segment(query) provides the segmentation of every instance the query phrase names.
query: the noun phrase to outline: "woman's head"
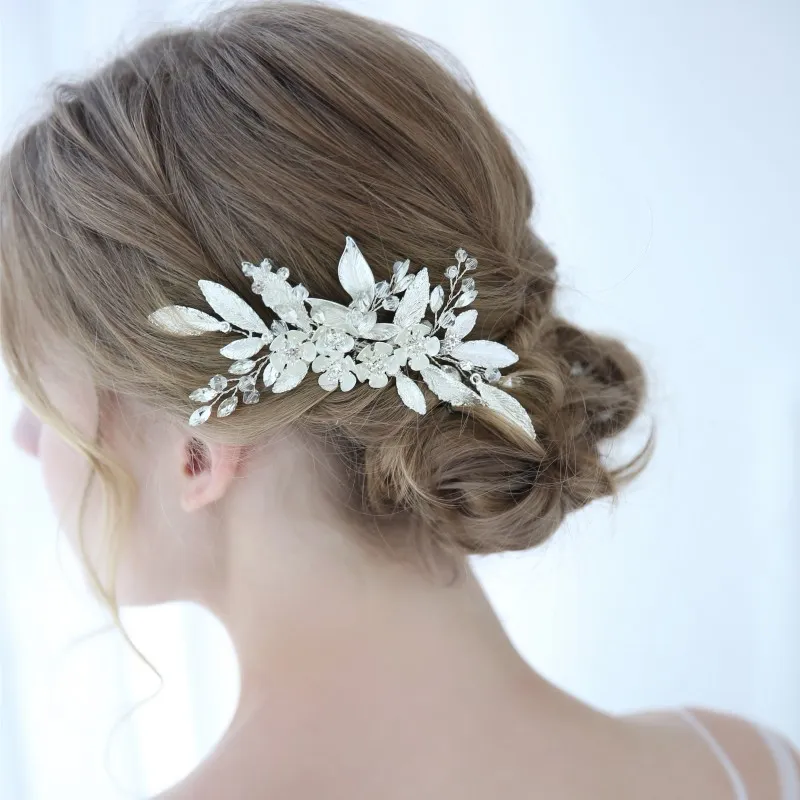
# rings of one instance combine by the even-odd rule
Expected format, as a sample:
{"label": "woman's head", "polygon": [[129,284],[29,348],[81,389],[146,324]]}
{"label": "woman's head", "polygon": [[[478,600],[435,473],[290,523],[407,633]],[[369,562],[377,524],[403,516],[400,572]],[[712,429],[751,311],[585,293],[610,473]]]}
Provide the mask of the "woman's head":
{"label": "woman's head", "polygon": [[[327,495],[366,543],[408,553],[431,549],[465,554],[527,549],[547,539],[567,513],[614,491],[630,470],[612,471],[603,462],[597,446],[629,425],[641,403],[644,382],[636,359],[616,341],[583,333],[554,312],[555,258],[529,226],[534,201],[529,180],[502,130],[466,79],[433,57],[431,44],[379,22],[333,8],[278,3],[224,12],[201,26],[153,36],[85,81],[59,87],[45,117],[24,132],[2,162],[1,188],[0,337],[10,375],[28,403],[47,424],[38,452],[56,475],[48,483],[57,502],[65,480],[73,490],[88,477],[89,559],[111,585],[94,552],[119,553],[132,585],[157,560],[167,586],[193,545],[173,531],[192,528],[200,506],[207,521],[229,505],[233,478],[248,474],[249,459],[266,459],[290,440],[331,466]],[[347,303],[335,269],[347,233],[375,268],[407,257],[439,283],[456,247],[463,247],[481,263],[476,337],[502,341],[519,355],[512,394],[527,408],[537,432],[538,441],[521,443],[481,409],[461,413],[432,402],[423,418],[399,402],[396,393],[359,384],[351,392],[323,392],[312,378],[285,395],[266,394],[261,402],[196,429],[187,428],[188,394],[227,366],[219,351],[225,335],[170,339],[146,323],[149,313],[167,304],[199,307],[197,279],[216,280],[244,296],[250,287],[238,264],[269,255],[316,296]],[[187,475],[202,470],[209,452],[224,456],[202,502],[193,507]],[[162,599],[168,592],[159,580],[142,598]]]}

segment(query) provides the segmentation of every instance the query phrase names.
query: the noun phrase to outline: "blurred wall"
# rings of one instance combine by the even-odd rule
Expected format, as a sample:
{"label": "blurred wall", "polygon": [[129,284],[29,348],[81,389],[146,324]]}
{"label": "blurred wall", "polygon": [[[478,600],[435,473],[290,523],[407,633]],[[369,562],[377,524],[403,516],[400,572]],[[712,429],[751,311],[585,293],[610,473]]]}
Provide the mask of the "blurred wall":
{"label": "blurred wall", "polygon": [[[446,44],[468,67],[491,108],[508,128],[531,171],[539,206],[533,221],[561,259],[562,308],[585,325],[623,336],[646,362],[653,381],[649,420],[657,423],[658,447],[651,467],[614,510],[602,504],[574,516],[549,544],[535,553],[476,559],[476,568],[517,645],[532,664],[560,685],[611,711],[689,702],[728,709],[776,725],[800,743],[798,468],[798,332],[796,219],[800,204],[800,123],[798,117],[800,6],[788,0],[639,2],[572,0],[361,1],[341,5],[402,24]],[[212,745],[232,712],[237,686],[232,656],[218,624],[196,608],[177,606],[126,613],[132,636],[165,676],[163,692],[112,732],[114,724],[157,685],[114,634],[71,644],[103,621],[84,591],[45,502],[36,465],[12,450],[8,430],[0,435],[0,797],[18,800],[82,797],[86,800],[156,792],[182,777]],[[191,2],[71,0],[1,0],[0,134],[4,142],[25,121],[44,81],[92,66],[143,30],[208,9]],[[0,413],[10,424],[18,403],[5,382],[0,389]],[[619,458],[647,431],[645,424],[611,454]]]}

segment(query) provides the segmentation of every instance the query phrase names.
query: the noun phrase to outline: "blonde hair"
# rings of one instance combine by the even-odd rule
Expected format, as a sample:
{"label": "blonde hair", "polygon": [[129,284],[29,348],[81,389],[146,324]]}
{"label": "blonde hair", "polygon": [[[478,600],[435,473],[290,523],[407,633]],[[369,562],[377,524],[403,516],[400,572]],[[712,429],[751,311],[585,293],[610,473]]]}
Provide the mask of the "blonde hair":
{"label": "blonde hair", "polygon": [[615,491],[644,465],[647,447],[630,463],[613,470],[604,463],[598,444],[628,427],[641,406],[645,384],[638,360],[617,340],[583,332],[555,313],[556,259],[532,229],[533,192],[528,178],[508,139],[454,58],[426,39],[340,9],[296,3],[265,3],[225,11],[196,26],[153,35],[84,81],[57,86],[47,115],[23,132],[1,163],[0,342],[10,375],[23,397],[85,455],[106,491],[108,535],[123,527],[136,489],[99,438],[90,442],[49,406],[38,382],[36,365],[47,359],[47,341],[65,341],[89,362],[98,392],[136,399],[180,422],[195,408],[186,396],[228,365],[218,353],[224,334],[172,340],[147,324],[147,314],[168,303],[201,307],[197,279],[217,280],[246,297],[250,287],[238,264],[268,256],[317,296],[346,302],[335,273],[345,234],[352,235],[378,275],[399,258],[427,266],[435,284],[461,246],[481,263],[476,337],[502,341],[520,355],[511,392],[530,412],[539,440],[521,439],[485,408],[453,412],[429,395],[429,412],[421,418],[398,401],[395,392],[358,385],[352,391],[325,393],[311,377],[287,395],[264,394],[261,402],[205,424],[202,435],[247,445],[262,440],[266,433],[291,424],[321,446],[332,444],[347,478],[348,502],[364,520],[403,516],[418,533],[413,544],[470,555],[531,548],[547,539],[568,513]]}

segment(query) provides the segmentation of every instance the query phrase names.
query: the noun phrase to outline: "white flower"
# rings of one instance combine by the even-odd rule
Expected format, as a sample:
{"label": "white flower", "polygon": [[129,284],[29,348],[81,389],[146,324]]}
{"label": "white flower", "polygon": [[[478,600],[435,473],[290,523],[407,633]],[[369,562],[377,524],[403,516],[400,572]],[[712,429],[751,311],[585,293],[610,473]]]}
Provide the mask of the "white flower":
{"label": "white flower", "polygon": [[270,362],[279,373],[288,372],[294,375],[304,376],[307,372],[309,363],[314,360],[316,353],[316,347],[314,343],[308,340],[308,333],[298,330],[290,330],[275,337],[270,344]]}
{"label": "white flower", "polygon": [[396,352],[397,357],[400,361],[401,366],[405,366],[407,362],[412,369],[419,371],[430,366],[429,356],[435,356],[440,352],[441,341],[436,336],[427,336],[430,332],[430,326],[423,323],[417,323],[402,331],[396,336],[394,341],[399,346]]}
{"label": "white flower", "polygon": [[312,363],[312,371],[321,373],[318,382],[320,387],[327,391],[331,391],[339,387],[344,391],[350,391],[356,384],[356,365],[351,356],[338,353],[332,354],[322,354],[317,356]]}
{"label": "white flower", "polygon": [[328,326],[323,325],[316,329],[313,337],[316,347],[317,353],[322,354],[343,354],[351,351],[355,345],[355,338],[345,331]]}
{"label": "white flower", "polygon": [[393,347],[389,343],[379,341],[364,347],[357,356],[358,362],[355,366],[355,371],[360,381],[368,381],[370,386],[374,388],[382,388],[388,384],[388,376],[396,374],[400,368],[400,362]]}

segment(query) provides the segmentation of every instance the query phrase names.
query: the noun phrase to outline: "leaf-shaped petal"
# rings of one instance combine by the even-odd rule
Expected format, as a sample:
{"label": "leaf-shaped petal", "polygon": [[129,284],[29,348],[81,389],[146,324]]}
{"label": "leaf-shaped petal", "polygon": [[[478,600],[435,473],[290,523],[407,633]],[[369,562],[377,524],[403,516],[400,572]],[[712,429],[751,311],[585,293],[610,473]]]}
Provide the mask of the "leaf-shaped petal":
{"label": "leaf-shaped petal", "polygon": [[274,310],[274,306],[281,304],[289,304],[291,301],[291,288],[285,279],[280,278],[276,273],[270,272],[265,272],[260,278],[260,282],[262,286],[261,293],[262,299],[265,305]]}
{"label": "leaf-shaped petal", "polygon": [[475,324],[477,316],[477,310],[471,309],[455,316],[455,322],[447,329],[446,336],[461,340],[466,337],[471,331]]}
{"label": "leaf-shaped petal", "polygon": [[426,403],[422,392],[416,382],[401,372],[398,372],[395,377],[397,391],[400,398],[404,404],[421,415],[426,414]]}
{"label": "leaf-shaped petal", "polygon": [[424,316],[429,299],[429,278],[427,268],[422,268],[415,276],[412,282],[406,290],[393,318],[393,323],[403,328],[407,328],[420,322]]}
{"label": "leaf-shaped petal", "polygon": [[430,366],[420,371],[423,379],[430,390],[441,400],[456,406],[481,404],[481,398],[462,382],[449,376],[439,368],[434,366]]}
{"label": "leaf-shaped petal", "polygon": [[265,343],[260,337],[248,337],[235,340],[226,345],[219,351],[221,355],[234,360],[248,359],[257,353],[264,347]]}
{"label": "leaf-shaped petal", "polygon": [[506,346],[490,340],[473,340],[459,343],[451,352],[452,356],[460,361],[468,361],[477,366],[501,368],[511,365],[518,360],[518,356]]}
{"label": "leaf-shaped petal", "polygon": [[375,282],[372,271],[363,255],[354,241],[350,236],[346,236],[346,245],[339,261],[338,270],[339,282],[351,297],[355,299],[365,293],[371,300],[374,296]]}
{"label": "leaf-shaped petal", "polygon": [[297,360],[293,362],[281,373],[272,386],[272,392],[277,393],[286,392],[296,387],[303,380],[309,369],[309,364],[301,360]]}
{"label": "leaf-shaped petal", "polygon": [[315,298],[309,298],[307,301],[315,311],[321,311],[324,316],[324,325],[348,332],[354,336],[360,335],[352,324],[348,320],[348,314],[353,310],[345,306],[335,302],[327,300]]}
{"label": "leaf-shaped petal", "polygon": [[197,335],[207,332],[220,330],[221,321],[200,310],[180,305],[173,305],[163,307],[149,314],[148,318],[150,322],[166,332],[184,336]]}
{"label": "leaf-shaped petal", "polygon": [[487,406],[507,419],[514,424],[518,426],[533,439],[537,437],[529,415],[525,409],[513,396],[483,381],[478,384],[478,391]]}
{"label": "leaf-shaped petal", "polygon": [[362,334],[363,338],[371,340],[382,341],[387,341],[397,334],[402,330],[399,326],[391,323],[376,323],[366,334]]}
{"label": "leaf-shaped petal", "polygon": [[211,281],[201,280],[197,282],[207,301],[217,314],[232,324],[249,331],[263,333],[268,330],[267,325],[249,305],[233,291],[222,285]]}

